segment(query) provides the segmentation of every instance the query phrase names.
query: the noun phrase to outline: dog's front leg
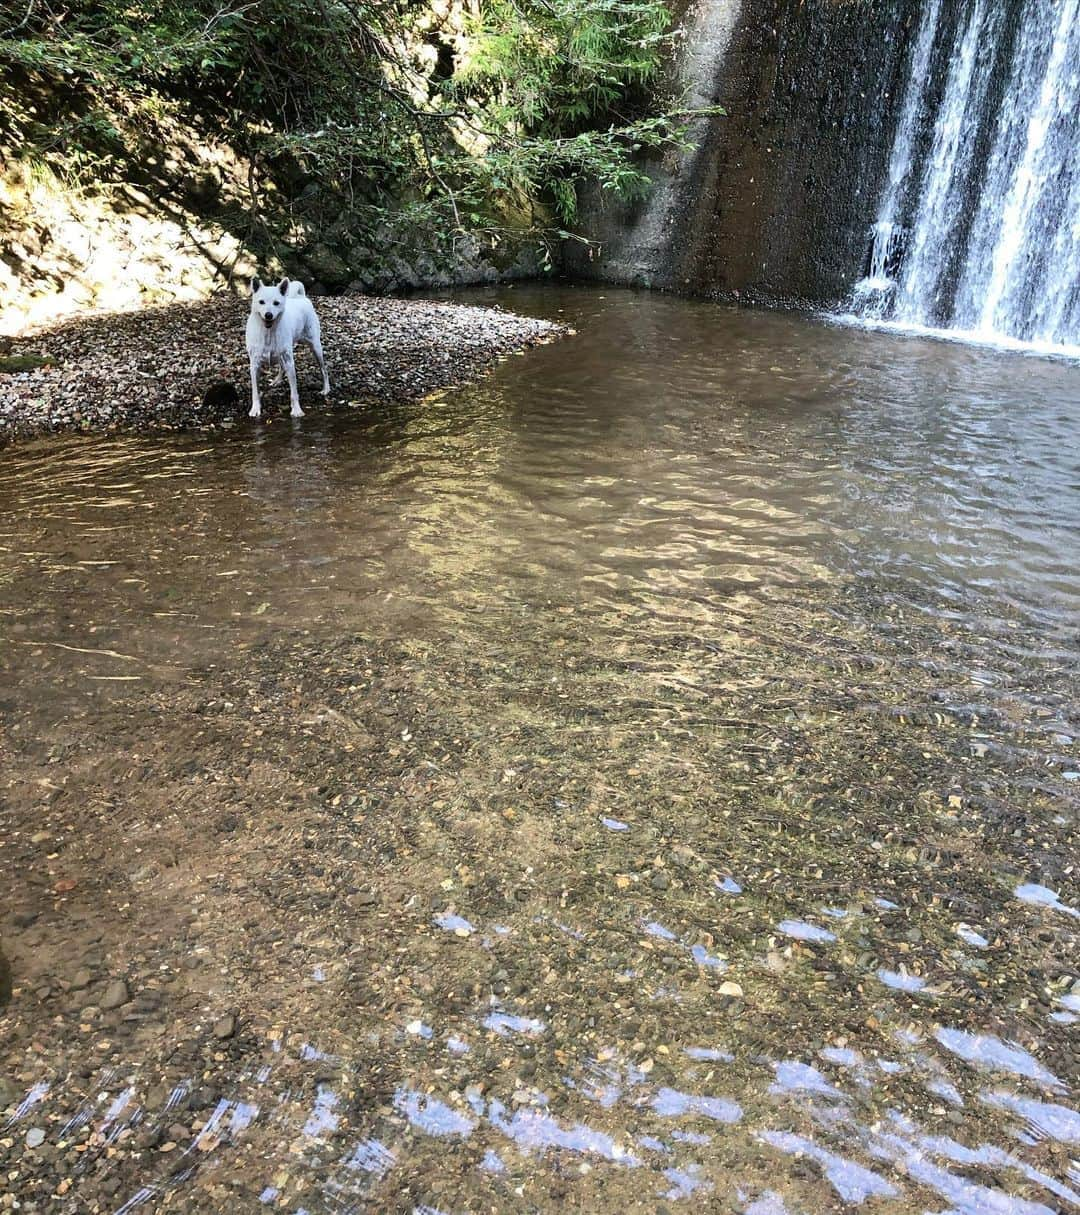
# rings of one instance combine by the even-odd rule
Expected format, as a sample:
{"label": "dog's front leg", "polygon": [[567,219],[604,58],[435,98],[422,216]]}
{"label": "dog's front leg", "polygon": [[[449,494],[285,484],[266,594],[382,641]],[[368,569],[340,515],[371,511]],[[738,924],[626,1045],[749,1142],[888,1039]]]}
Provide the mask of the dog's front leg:
{"label": "dog's front leg", "polygon": [[261,402],[259,394],[258,379],[258,375],[259,359],[253,355],[249,357],[252,395],[252,404],[249,413],[249,417],[256,418],[261,417]]}
{"label": "dog's front leg", "polygon": [[282,354],[282,363],[289,383],[291,410],[291,417],[304,417],[299,401],[294,354],[290,351]]}

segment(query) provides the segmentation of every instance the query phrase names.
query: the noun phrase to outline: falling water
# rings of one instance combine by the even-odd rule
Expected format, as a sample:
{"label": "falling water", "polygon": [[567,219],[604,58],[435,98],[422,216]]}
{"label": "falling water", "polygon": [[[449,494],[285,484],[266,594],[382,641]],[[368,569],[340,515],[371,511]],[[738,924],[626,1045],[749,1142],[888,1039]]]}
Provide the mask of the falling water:
{"label": "falling water", "polygon": [[965,0],[958,13],[940,0],[926,0],[913,40],[888,171],[871,231],[868,273],[855,288],[852,310],[863,320],[937,332],[978,341],[1080,355],[1080,165],[1073,154],[1080,140],[1080,0]]}
{"label": "falling water", "polygon": [[897,221],[898,202],[911,170],[917,122],[921,106],[923,85],[927,75],[941,8],[941,0],[934,0],[928,5],[915,44],[909,76],[904,93],[901,116],[889,166],[889,174],[881,203],[878,221],[874,224],[869,275],[855,288],[861,296],[879,301],[886,299],[894,284],[890,276],[898,256],[901,235]]}

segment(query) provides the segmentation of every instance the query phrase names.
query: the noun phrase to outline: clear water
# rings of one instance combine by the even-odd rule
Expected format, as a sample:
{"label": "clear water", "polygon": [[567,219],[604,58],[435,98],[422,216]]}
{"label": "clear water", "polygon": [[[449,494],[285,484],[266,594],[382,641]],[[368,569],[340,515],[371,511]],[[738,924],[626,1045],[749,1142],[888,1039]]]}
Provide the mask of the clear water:
{"label": "clear water", "polygon": [[[222,1210],[222,1202],[286,1211],[656,1210],[696,1199],[736,1211],[949,1210],[1035,1215],[1078,1201],[1075,1031],[1052,1015],[1070,1007],[1080,899],[1069,863],[1076,829],[1076,623],[1080,602],[1080,367],[837,327],[812,318],[614,291],[524,288],[479,297],[573,323],[578,336],[506,361],[485,382],[422,403],[237,425],[233,434],[68,440],[13,447],[0,459],[0,668],[12,774],[0,861],[0,922],[7,942],[32,940],[38,985],[56,988],[81,962],[66,946],[88,917],[117,957],[138,948],[150,973],[194,970],[176,1015],[201,1044],[221,1012],[239,1008],[243,1032],[178,1074],[169,1036],[89,1033],[18,996],[0,1033],[5,1074],[21,1078],[6,1130],[12,1170],[32,1128],[54,1149],[75,1126],[92,1133],[74,1195],[114,1178],[112,1209]],[[82,885],[31,929],[12,927],[27,884],[74,870]],[[380,902],[356,913],[341,895],[316,906],[293,869],[375,886]],[[112,894],[73,914],[94,864],[74,860],[100,836]],[[57,862],[30,840],[51,818],[50,787],[74,824]],[[181,961],[152,931],[176,906],[199,913]],[[263,817],[225,837],[213,833],[219,798],[240,796]],[[173,1158],[130,1150],[144,1128],[189,1126]],[[211,786],[190,768],[223,720]],[[386,717],[368,674],[388,646]],[[312,802],[279,805],[277,779],[311,788]],[[194,701],[239,702],[221,718],[194,715]],[[277,924],[287,952],[269,953],[259,933]],[[212,1084],[197,1125],[187,1102]],[[165,842],[174,857],[139,879]]]}
{"label": "clear water", "polygon": [[600,630],[614,629],[628,604],[672,625],[692,616],[691,604],[757,588],[894,577],[957,601],[971,593],[1065,626],[1080,605],[1080,485],[1075,437],[1080,408],[1080,370],[1070,365],[853,331],[800,314],[729,310],[705,303],[620,291],[520,289],[484,297],[574,323],[579,336],[511,361],[490,382],[425,405],[316,415],[299,430],[281,422],[223,437],[71,439],[24,445],[5,453],[0,478],[8,557],[7,583],[56,635],[93,628],[98,648],[128,649],[133,632],[157,650],[184,652],[289,623],[347,625],[363,614],[426,613],[431,628],[461,625],[475,601],[575,587]]}

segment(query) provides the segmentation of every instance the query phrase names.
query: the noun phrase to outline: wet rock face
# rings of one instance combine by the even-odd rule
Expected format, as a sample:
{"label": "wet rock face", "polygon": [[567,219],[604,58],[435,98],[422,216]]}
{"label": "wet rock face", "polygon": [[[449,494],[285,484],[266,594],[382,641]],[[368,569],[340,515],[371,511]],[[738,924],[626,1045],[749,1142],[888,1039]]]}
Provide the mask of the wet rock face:
{"label": "wet rock face", "polygon": [[913,24],[921,0],[872,0],[857,4],[818,0],[706,0],[688,20],[688,50],[677,76],[694,85],[698,103],[722,104],[727,115],[708,120],[696,154],[678,163],[657,161],[648,168],[658,185],[650,199],[631,208],[586,207],[588,234],[604,245],[598,258],[567,251],[572,270],[587,276],[704,294],[826,303],[842,298],[862,272],[862,257],[891,140]]}

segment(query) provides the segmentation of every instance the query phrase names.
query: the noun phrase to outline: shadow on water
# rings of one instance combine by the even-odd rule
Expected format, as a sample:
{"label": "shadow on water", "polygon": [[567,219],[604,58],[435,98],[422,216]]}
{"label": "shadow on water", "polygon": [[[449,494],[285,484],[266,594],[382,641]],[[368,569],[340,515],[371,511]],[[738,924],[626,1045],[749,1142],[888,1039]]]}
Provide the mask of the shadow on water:
{"label": "shadow on water", "polygon": [[578,336],[506,361],[486,381],[415,404],[238,426],[232,435],[67,440],[16,447],[0,463],[0,667],[9,769],[0,925],[18,974],[4,1035],[10,1092],[0,1088],[0,1151],[23,1199],[65,1195],[104,1210],[665,1210],[688,1198],[755,1215],[853,1208],[1042,1214],[1080,1204],[1078,1071],[1077,668],[1080,368],[839,328],[807,318],[613,291],[519,288],[480,293],[478,299],[570,322]]}

